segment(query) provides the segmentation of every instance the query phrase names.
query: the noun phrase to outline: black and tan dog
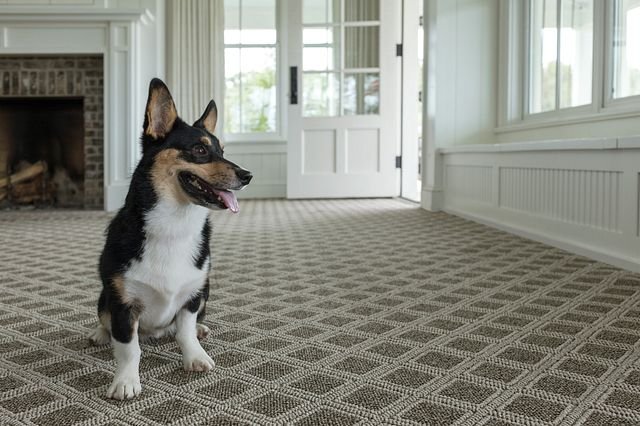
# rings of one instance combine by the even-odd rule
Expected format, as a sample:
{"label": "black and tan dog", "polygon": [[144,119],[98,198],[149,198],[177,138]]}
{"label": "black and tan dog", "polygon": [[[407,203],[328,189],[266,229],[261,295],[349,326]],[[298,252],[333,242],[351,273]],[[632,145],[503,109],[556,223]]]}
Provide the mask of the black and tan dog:
{"label": "black and tan dog", "polygon": [[99,326],[89,336],[95,344],[106,344],[111,341],[117,366],[113,381],[107,392],[108,398],[123,399],[132,398],[141,392],[139,373],[140,350],[139,337],[174,335],[182,351],[184,368],[189,371],[207,371],[214,367],[214,362],[200,345],[199,340],[208,334],[208,328],[201,323],[209,293],[208,273],[211,266],[209,242],[211,234],[209,215],[210,209],[228,209],[237,213],[239,205],[232,191],[241,189],[253,179],[251,173],[223,158],[223,147],[214,135],[217,119],[217,111],[214,101],[210,102],[201,118],[191,126],[182,121],[178,116],[174,102],[165,83],[155,78],[150,84],[142,138],[143,155],[133,175],[124,206],[110,224],[99,267],[103,288],[98,303]]}

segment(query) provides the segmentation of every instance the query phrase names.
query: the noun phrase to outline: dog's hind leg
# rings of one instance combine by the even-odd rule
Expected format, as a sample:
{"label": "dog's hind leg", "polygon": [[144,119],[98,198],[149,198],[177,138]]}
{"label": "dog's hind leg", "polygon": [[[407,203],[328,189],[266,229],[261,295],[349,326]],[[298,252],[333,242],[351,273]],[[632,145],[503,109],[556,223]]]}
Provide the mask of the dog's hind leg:
{"label": "dog's hind leg", "polygon": [[104,325],[100,325],[92,330],[87,336],[93,344],[99,346],[108,344],[110,341],[111,335],[108,329],[103,326]]}
{"label": "dog's hind leg", "polygon": [[197,339],[199,340],[203,340],[207,338],[210,333],[210,329],[205,325],[197,322],[196,327],[196,331]]}
{"label": "dog's hind leg", "polygon": [[196,334],[198,340],[203,340],[207,338],[210,333],[210,329],[202,323],[206,314],[206,304],[208,299],[209,293],[209,280],[207,279],[203,288],[201,292],[201,297],[197,312]]}
{"label": "dog's hind leg", "polygon": [[91,331],[87,336],[93,344],[99,346],[109,344],[111,337],[110,329],[111,325],[111,316],[106,306],[106,301],[104,291],[103,291],[100,296],[98,303],[98,314],[100,325]]}

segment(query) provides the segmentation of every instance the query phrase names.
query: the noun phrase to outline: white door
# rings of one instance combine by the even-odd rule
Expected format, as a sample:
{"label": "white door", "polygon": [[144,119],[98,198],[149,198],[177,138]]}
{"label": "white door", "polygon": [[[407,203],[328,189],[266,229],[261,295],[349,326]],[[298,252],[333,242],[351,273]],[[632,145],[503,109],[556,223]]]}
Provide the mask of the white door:
{"label": "white door", "polygon": [[396,54],[396,44],[400,40],[399,30],[401,2],[393,0],[293,0],[288,3],[288,54],[290,86],[288,117],[288,143],[287,194],[289,198],[386,197],[399,195],[399,174],[396,169],[395,158],[399,149],[400,132],[399,125],[399,77],[400,59]]}

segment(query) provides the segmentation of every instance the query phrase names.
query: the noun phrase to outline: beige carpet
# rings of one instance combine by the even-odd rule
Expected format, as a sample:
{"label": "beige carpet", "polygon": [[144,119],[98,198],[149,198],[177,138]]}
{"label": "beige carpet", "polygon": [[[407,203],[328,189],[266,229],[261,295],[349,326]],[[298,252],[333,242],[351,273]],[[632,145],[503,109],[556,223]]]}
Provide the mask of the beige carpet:
{"label": "beige carpet", "polygon": [[115,368],[109,347],[91,347],[84,336],[96,323],[95,306],[100,285],[95,268],[109,214],[94,212],[0,212],[0,424],[68,425],[75,421],[91,425],[205,424],[448,425],[640,425],[640,276],[445,214],[432,214],[393,199],[354,201],[241,201],[241,214],[214,213],[212,293],[206,324],[214,331],[204,345],[218,365],[211,374],[183,373],[176,343],[169,340],[143,346],[142,371],[143,396],[130,402],[115,402],[103,398]]}

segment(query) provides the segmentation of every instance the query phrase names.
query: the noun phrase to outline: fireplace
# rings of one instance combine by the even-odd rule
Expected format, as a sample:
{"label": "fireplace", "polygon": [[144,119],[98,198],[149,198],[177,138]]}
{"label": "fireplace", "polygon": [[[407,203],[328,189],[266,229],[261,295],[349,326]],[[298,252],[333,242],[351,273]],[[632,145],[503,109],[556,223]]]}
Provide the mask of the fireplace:
{"label": "fireplace", "polygon": [[[0,98],[73,98],[82,100],[84,173],[82,188],[83,208],[113,210],[121,207],[127,194],[131,174],[140,157],[139,134],[142,126],[146,86],[152,77],[163,77],[165,66],[165,11],[164,2],[153,0],[127,1],[85,0],[26,2],[0,0],[0,16]],[[0,173],[7,172],[0,163]]]}
{"label": "fireplace", "polygon": [[0,56],[0,205],[13,207],[26,204],[38,204],[59,207],[90,208],[103,208],[103,63],[101,56]]}

